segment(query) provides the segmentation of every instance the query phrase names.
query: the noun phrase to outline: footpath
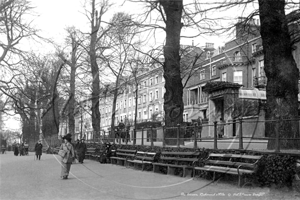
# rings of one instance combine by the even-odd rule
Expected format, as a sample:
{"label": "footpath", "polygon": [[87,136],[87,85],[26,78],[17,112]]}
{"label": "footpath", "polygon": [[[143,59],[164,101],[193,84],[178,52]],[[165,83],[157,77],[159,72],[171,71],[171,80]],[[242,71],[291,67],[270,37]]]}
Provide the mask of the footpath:
{"label": "footpath", "polygon": [[215,182],[201,178],[193,179],[189,177],[184,178],[150,172],[141,171],[125,167],[108,164],[104,164],[91,160],[85,160],[83,164],[76,163],[72,165],[69,179],[65,180],[60,179],[60,165],[58,155],[43,154],[41,160],[35,160],[32,152],[27,156],[14,156],[12,152],[8,152],[0,155],[0,199],[3,200],[53,200],[80,200],[95,200],[93,199],[114,200],[128,199],[137,200],[161,200],[165,199],[188,200],[193,200],[220,199],[224,200],[231,199],[259,200],[288,199],[300,199],[300,195],[294,190],[270,188],[250,187],[239,188],[236,181],[219,180]]}

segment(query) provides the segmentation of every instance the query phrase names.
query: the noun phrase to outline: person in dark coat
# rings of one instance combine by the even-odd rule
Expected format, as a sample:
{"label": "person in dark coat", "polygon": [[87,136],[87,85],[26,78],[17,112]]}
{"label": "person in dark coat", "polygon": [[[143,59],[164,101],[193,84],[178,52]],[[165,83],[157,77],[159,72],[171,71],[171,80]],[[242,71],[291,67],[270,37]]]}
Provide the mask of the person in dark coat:
{"label": "person in dark coat", "polygon": [[74,157],[74,161],[75,163],[75,159],[79,160],[78,155],[78,151],[80,143],[80,140],[78,139],[77,138],[76,143],[74,146],[74,151],[75,155]]}
{"label": "person in dark coat", "polygon": [[86,144],[84,143],[84,139],[81,139],[81,143],[80,143],[77,151],[78,153],[78,159],[79,163],[80,163],[82,164],[85,158],[85,154],[87,150]]}
{"label": "person in dark coat", "polygon": [[23,156],[24,154],[23,149],[24,151],[24,146],[22,142],[19,146],[19,152],[20,156]]}
{"label": "person in dark coat", "polygon": [[40,160],[42,154],[42,150],[43,146],[41,142],[41,140],[40,140],[36,143],[35,147],[36,157],[36,159]]}
{"label": "person in dark coat", "polygon": [[18,156],[19,152],[19,148],[17,143],[15,143],[14,146],[14,155],[17,156]]}

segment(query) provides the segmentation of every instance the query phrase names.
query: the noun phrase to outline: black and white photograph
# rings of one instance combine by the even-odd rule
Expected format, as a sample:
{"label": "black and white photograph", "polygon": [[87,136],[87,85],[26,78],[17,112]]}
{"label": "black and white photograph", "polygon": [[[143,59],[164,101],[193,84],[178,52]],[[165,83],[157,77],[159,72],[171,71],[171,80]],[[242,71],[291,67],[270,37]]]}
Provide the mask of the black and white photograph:
{"label": "black and white photograph", "polygon": [[300,0],[0,0],[0,200],[241,200],[300,200]]}

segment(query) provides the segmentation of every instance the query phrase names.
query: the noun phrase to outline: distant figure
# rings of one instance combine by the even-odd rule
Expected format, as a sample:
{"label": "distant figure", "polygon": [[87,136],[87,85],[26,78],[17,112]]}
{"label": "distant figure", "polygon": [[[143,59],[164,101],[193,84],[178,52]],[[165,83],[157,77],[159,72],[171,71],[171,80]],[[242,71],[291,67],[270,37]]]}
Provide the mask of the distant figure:
{"label": "distant figure", "polygon": [[42,150],[43,146],[41,142],[43,141],[39,140],[38,141],[35,146],[36,158],[36,159],[40,160],[42,154]]}
{"label": "distant figure", "polygon": [[225,122],[222,117],[221,119],[220,117],[220,121],[218,134],[219,138],[223,138],[224,134],[224,130]]}
{"label": "distant figure", "polygon": [[19,146],[19,155],[22,156],[24,155],[24,151],[22,150],[24,150],[24,146],[22,142]]}
{"label": "distant figure", "polygon": [[25,155],[28,155],[29,149],[29,145],[25,140],[24,145],[24,151]]}
{"label": "distant figure", "polygon": [[71,139],[72,135],[71,134],[67,134],[62,138],[64,141],[64,143],[60,145],[60,150],[63,150],[67,152],[65,157],[61,158],[61,178],[64,179],[68,179],[68,177],[72,162],[75,154],[74,152],[74,148],[72,144],[71,143]]}
{"label": "distant figure", "polygon": [[6,147],[3,143],[1,146],[1,148],[2,154],[6,153]]}
{"label": "distant figure", "polygon": [[74,154],[75,152],[74,158],[74,162],[76,158],[79,162],[78,151],[80,144],[80,140],[78,139],[77,138],[76,143],[74,146]]}
{"label": "distant figure", "polygon": [[14,155],[17,156],[18,156],[19,152],[19,146],[16,142],[14,145]]}
{"label": "distant figure", "polygon": [[82,164],[85,158],[85,154],[87,150],[86,144],[84,143],[84,139],[82,138],[78,148],[78,159],[79,163],[80,163]]}

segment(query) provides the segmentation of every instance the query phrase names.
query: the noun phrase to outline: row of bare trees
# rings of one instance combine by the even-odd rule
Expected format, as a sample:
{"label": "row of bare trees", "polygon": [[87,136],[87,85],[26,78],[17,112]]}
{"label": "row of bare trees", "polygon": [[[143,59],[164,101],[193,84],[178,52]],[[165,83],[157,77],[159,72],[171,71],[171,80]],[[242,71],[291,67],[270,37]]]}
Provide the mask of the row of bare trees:
{"label": "row of bare trees", "polygon": [[[75,128],[74,117],[76,110],[76,104],[81,101],[81,97],[90,94],[91,106],[92,126],[95,133],[99,135],[101,114],[99,110],[99,102],[102,90],[107,90],[105,77],[112,73],[114,84],[113,88],[112,132],[114,128],[114,122],[116,103],[121,83],[129,76],[133,77],[137,69],[131,67],[130,63],[138,63],[141,59],[144,66],[145,55],[153,60],[157,59],[156,55],[163,55],[165,60],[162,64],[165,81],[164,109],[166,126],[173,126],[183,122],[183,89],[182,76],[184,70],[181,68],[180,41],[182,37],[194,37],[190,35],[183,36],[182,31],[193,27],[196,31],[194,36],[210,33],[224,32],[232,27],[229,23],[225,27],[218,23],[228,19],[212,14],[216,11],[224,11],[232,9],[241,10],[240,15],[246,15],[245,23],[253,17],[260,17],[261,27],[260,31],[263,42],[263,49],[265,57],[265,69],[268,80],[267,87],[267,100],[266,119],[298,119],[298,89],[299,71],[292,56],[293,40],[287,24],[292,22],[287,18],[286,10],[293,8],[296,16],[299,3],[291,0],[248,0],[242,1],[234,0],[215,2],[192,0],[185,2],[181,0],[126,0],[130,2],[141,3],[146,6],[145,12],[133,17],[124,13],[116,13],[111,20],[105,21],[104,17],[113,6],[109,0],[91,0],[86,2],[85,13],[90,25],[90,31],[69,28],[66,48],[58,48],[57,55],[48,56],[43,65],[43,71],[38,63],[31,63],[31,56],[17,47],[20,40],[28,37],[37,36],[35,30],[30,28],[30,23],[22,22],[22,16],[32,9],[27,1],[5,0],[1,2],[1,35],[6,37],[6,43],[1,42],[2,54],[0,58],[1,67],[8,69],[11,79],[1,80],[0,90],[11,98],[18,112],[26,112],[26,116],[38,116],[37,109],[42,108],[43,104],[40,99],[45,99],[44,112],[40,116],[44,116],[52,109],[56,131],[58,131],[59,118],[67,114],[69,122],[69,130],[73,132]],[[289,121],[284,121],[280,127],[280,136],[288,139],[283,142],[283,148],[299,148],[299,144],[287,138],[299,137],[299,124]],[[155,44],[157,49],[146,50],[142,48],[148,40],[143,41],[141,35],[146,34],[155,36],[159,29],[166,35],[163,44]],[[275,132],[273,126],[266,127],[271,137]],[[173,133],[169,132],[166,136],[171,139]],[[45,87],[46,79],[50,81],[49,86]],[[60,97],[68,100],[61,104]],[[251,6],[249,14],[244,10]],[[268,148],[274,148],[272,141]],[[299,17],[293,20],[299,23]],[[201,57],[198,53],[195,57]],[[34,66],[33,71],[29,69]],[[51,96],[47,99],[49,92]]]}

